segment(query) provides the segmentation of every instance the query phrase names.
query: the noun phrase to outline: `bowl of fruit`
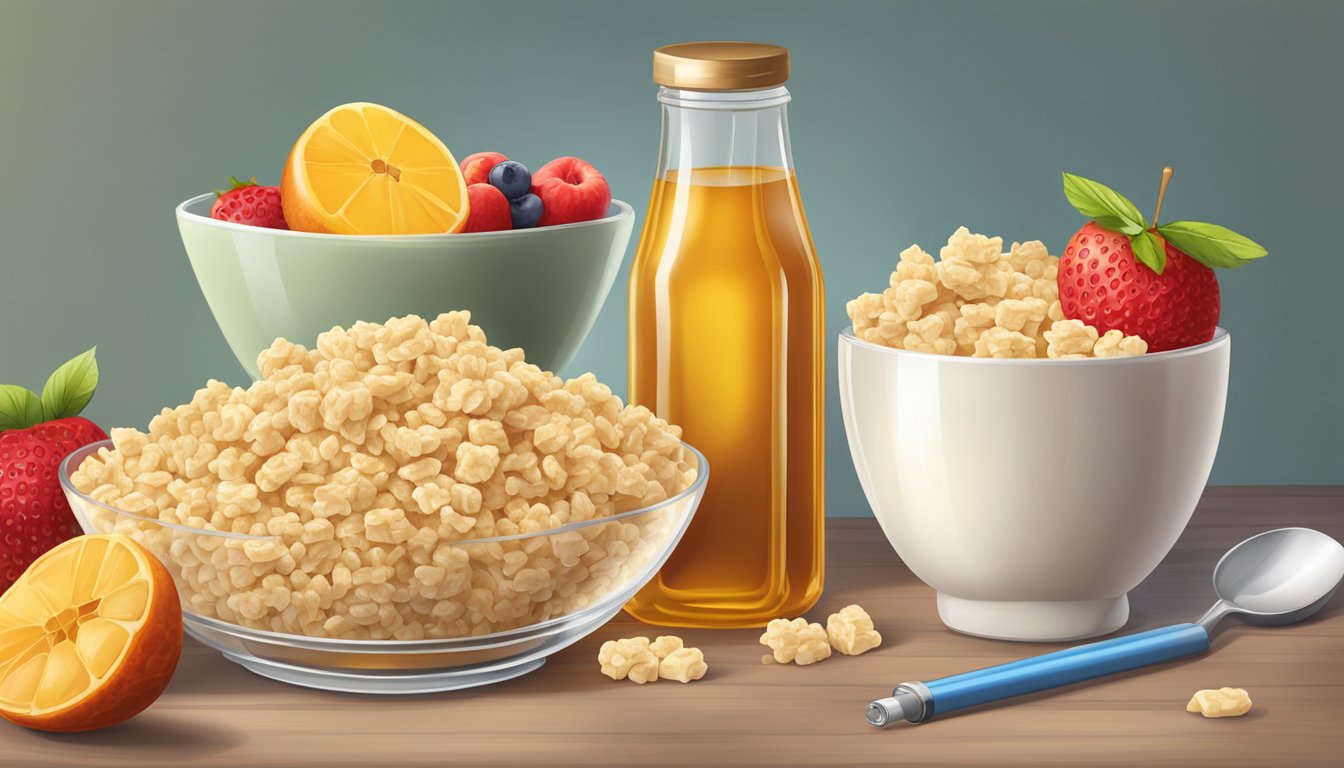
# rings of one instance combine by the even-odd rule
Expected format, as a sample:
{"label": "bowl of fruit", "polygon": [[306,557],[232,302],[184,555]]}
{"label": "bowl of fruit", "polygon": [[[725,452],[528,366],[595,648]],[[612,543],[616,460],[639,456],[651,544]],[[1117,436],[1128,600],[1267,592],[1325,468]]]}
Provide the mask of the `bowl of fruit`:
{"label": "bowl of fruit", "polygon": [[293,144],[279,187],[232,181],[232,189],[191,197],[175,209],[180,235],[200,287],[225,338],[248,373],[258,379],[257,355],[277,338],[312,344],[320,332],[360,320],[414,314],[431,318],[451,309],[466,309],[502,346],[527,348],[530,359],[548,370],[563,370],[586,337],[616,277],[632,231],[634,216],[630,205],[613,199],[604,175],[578,157],[559,157],[533,171],[498,152],[478,152],[459,162],[433,133],[407,116],[376,104],[356,103],[334,108],[314,122]]}
{"label": "bowl of fruit", "polygon": [[1189,520],[1209,477],[1219,442],[1227,394],[1231,341],[1219,322],[1220,294],[1213,267],[1235,267],[1265,255],[1264,248],[1224,228],[1197,222],[1148,223],[1128,200],[1097,183],[1066,174],[1065,195],[1092,221],[1071,237],[1061,258],[1051,255],[1040,241],[1011,244],[958,229],[936,260],[916,246],[904,251],[884,293],[862,295],[847,306],[854,325],[839,335],[839,375],[842,410],[850,451],[865,494],[888,540],[911,571],[936,590],[939,615],[952,630],[1000,639],[1046,641],[1077,639],[1117,630],[1129,619],[1127,593],[1147,577],[1173,546]]}

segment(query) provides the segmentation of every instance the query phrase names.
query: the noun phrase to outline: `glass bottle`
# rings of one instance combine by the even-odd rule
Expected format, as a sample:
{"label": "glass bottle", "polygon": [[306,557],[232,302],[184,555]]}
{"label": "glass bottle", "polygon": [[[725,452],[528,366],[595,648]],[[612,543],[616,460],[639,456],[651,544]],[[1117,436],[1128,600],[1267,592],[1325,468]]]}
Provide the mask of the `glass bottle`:
{"label": "glass bottle", "polygon": [[793,171],[786,114],[789,52],[779,46],[718,42],[673,45],[654,52],[654,76],[662,109],[662,142],[649,209],[630,277],[629,306],[630,398],[683,428],[683,438],[706,454],[712,473],[704,499],[685,536],[659,574],[627,604],[627,611],[644,622],[661,625],[707,627],[760,626],[779,616],[798,616],[817,602],[823,587],[824,284]]}

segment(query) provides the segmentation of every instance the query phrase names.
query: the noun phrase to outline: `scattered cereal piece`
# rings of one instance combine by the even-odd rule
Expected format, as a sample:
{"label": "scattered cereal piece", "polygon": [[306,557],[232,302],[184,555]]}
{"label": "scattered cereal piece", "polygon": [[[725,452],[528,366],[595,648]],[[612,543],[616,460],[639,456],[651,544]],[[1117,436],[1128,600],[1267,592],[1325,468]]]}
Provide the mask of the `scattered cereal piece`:
{"label": "scattered cereal piece", "polygon": [[901,253],[896,269],[891,273],[888,287],[881,294],[865,293],[846,305],[856,336],[864,341],[898,349],[938,354],[999,358],[1056,358],[1109,357],[1147,353],[1145,340],[1113,331],[1099,339],[1097,329],[1080,323],[1054,329],[1053,324],[1065,320],[1058,295],[1058,258],[1049,254],[1040,240],[1012,244],[1004,254],[1002,238],[987,238],[960,227],[949,239],[938,261],[915,244]]}
{"label": "scattered cereal piece", "polygon": [[677,636],[660,636],[649,646],[654,654],[661,660],[666,658],[672,653],[684,647],[683,640]]}
{"label": "scattered cereal piece", "polygon": [[628,679],[640,684],[663,678],[685,683],[701,679],[708,669],[701,649],[684,647],[682,639],[676,636],[660,636],[651,644],[648,637],[638,637],[607,641],[601,647],[598,658],[602,673],[615,680]]}
{"label": "scattered cereal piece", "polygon": [[601,647],[598,657],[602,673],[614,680],[629,679],[638,684],[656,681],[659,676],[660,661],[651,649],[649,638],[639,637],[606,641]]}
{"label": "scattered cereal piece", "polygon": [[760,642],[772,650],[774,661],[782,664],[792,662],[800,665],[809,665],[827,658],[832,654],[825,627],[818,623],[809,623],[804,617],[791,620],[781,618],[770,621],[765,632],[761,637]]}
{"label": "scattered cereal piece", "polygon": [[1198,712],[1209,718],[1242,716],[1252,708],[1252,702],[1246,690],[1238,688],[1225,687],[1220,689],[1206,689],[1196,692],[1187,705],[1187,712]]}
{"label": "scattered cereal piece", "polygon": [[702,652],[696,648],[687,648],[683,647],[673,651],[660,661],[658,672],[659,677],[685,683],[701,679],[706,673],[708,668]]}
{"label": "scattered cereal piece", "polygon": [[829,616],[827,620],[826,630],[829,643],[835,649],[846,655],[858,655],[879,646],[882,640],[881,636],[875,629],[872,619],[864,609],[856,604],[852,604]]}

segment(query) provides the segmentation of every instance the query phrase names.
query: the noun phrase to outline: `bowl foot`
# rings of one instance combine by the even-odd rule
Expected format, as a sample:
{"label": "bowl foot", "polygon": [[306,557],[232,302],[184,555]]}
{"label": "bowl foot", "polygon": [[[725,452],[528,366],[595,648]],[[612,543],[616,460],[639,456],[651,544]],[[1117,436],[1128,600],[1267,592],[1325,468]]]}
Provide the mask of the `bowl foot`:
{"label": "bowl foot", "polygon": [[940,592],[936,598],[940,618],[950,629],[974,636],[1017,641],[1067,641],[1102,635],[1118,629],[1127,621],[1129,612],[1127,596],[1098,600],[1041,602],[1029,601],[995,601],[969,600],[951,596]]}
{"label": "bowl foot", "polygon": [[368,694],[418,694],[448,691],[492,684],[515,678],[540,668],[545,662],[545,657],[526,660],[516,664],[494,666],[482,669],[465,669],[456,671],[392,672],[336,670],[296,666],[223,651],[225,658],[260,676],[298,686],[329,691]]}

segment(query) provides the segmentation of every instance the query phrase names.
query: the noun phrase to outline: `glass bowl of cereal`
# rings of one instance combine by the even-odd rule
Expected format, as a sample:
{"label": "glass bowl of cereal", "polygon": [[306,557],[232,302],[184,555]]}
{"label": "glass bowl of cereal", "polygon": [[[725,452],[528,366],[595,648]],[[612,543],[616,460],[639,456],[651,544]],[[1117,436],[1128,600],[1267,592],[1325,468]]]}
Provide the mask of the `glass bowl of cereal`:
{"label": "glass bowl of cereal", "polygon": [[224,337],[249,375],[258,379],[257,355],[279,337],[310,345],[320,332],[362,320],[416,314],[430,318],[449,310],[468,309],[501,347],[524,347],[532,361],[547,370],[563,372],[590,331],[618,273],[632,231],[634,212],[627,203],[613,199],[606,218],[530,229],[435,235],[357,236],[324,234],[246,226],[209,217],[216,194],[210,193],[188,199],[175,209],[179,232],[199,286]]}
{"label": "glass bowl of cereal", "polygon": [[[287,548],[282,537],[199,529],[116,508],[76,489],[69,475],[89,457],[114,448],[110,439],[76,450],[61,464],[60,482],[85,533],[123,532],[147,547],[169,568],[181,597],[185,632],[256,674],[300,686],[356,693],[403,694],[453,690],[504,681],[540,668],[548,656],[578,641],[607,622],[660,569],[684,533],[707,486],[708,467],[699,451],[684,446],[697,475],[693,483],[675,496],[647,507],[530,533],[460,540],[435,550],[426,564],[412,566],[405,583],[395,586],[398,554],[392,546],[380,565],[302,577],[305,589],[294,588],[302,560],[287,575],[279,562]],[[359,628],[408,626],[394,599],[396,590],[417,590],[424,603],[420,615],[433,617],[440,637],[423,637],[424,629],[411,633],[416,639],[342,639]],[[370,590],[366,600],[341,602],[362,588]],[[385,587],[387,602],[379,603],[378,587]]]}
{"label": "glass bowl of cereal", "polygon": [[145,430],[113,428],[111,439],[79,449],[63,460],[59,479],[85,532],[122,532],[143,544],[168,566],[181,596],[186,632],[257,674],[299,685],[350,692],[415,693],[479,686],[524,674],[608,620],[658,571],[684,533],[705,489],[709,469],[703,455],[680,439],[680,430],[641,406],[626,405],[589,373],[566,381],[525,361],[522,350],[492,347],[466,312],[450,312],[428,321],[413,315],[321,333],[313,349],[278,339],[258,359],[262,378],[243,389],[212,380],[187,403],[160,411]]}
{"label": "glass bowl of cereal", "polygon": [[937,262],[916,247],[904,252],[887,292],[857,298],[848,308],[855,325],[841,332],[838,346],[840,398],[850,453],[867,500],[891,545],[913,573],[936,590],[940,617],[949,628],[969,634],[1008,640],[1062,641],[1104,634],[1122,627],[1129,617],[1127,594],[1153,571],[1174,545],[1192,514],[1210,474],[1221,433],[1229,377],[1230,335],[1220,327],[1206,344],[1148,354],[1142,340],[1058,317],[1054,259],[1040,243],[1013,244],[1004,254],[1001,241],[960,230]]}

